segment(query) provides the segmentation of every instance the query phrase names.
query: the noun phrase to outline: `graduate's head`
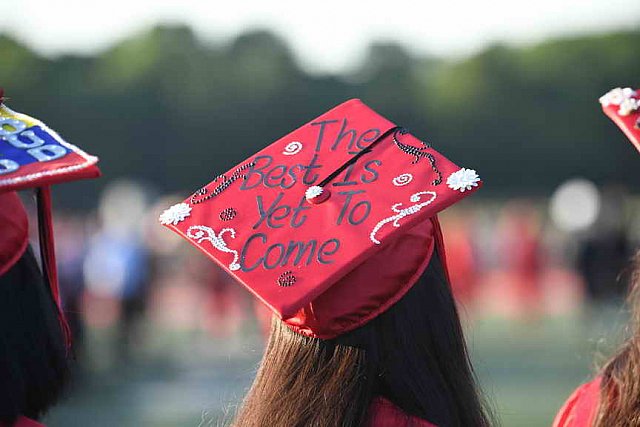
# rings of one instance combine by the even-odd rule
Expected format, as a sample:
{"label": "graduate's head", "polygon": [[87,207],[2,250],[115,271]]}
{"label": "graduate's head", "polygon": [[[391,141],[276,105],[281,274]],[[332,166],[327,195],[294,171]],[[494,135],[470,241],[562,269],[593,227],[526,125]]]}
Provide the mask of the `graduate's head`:
{"label": "graduate's head", "polygon": [[[474,170],[459,167],[423,141],[383,117],[356,99],[338,106],[272,144],[161,214],[160,222],[175,231],[224,268],[272,310],[277,320],[260,375],[241,414],[239,424],[254,425],[255,419],[282,419],[281,425],[358,425],[373,395],[386,394],[415,414],[456,421],[457,410],[467,406],[469,418],[480,417],[481,411],[475,391],[456,311],[447,282],[445,255],[437,214],[479,188],[482,182]],[[280,406],[277,396],[293,385],[290,381],[307,376],[308,387],[300,380],[294,393],[286,392],[288,399],[309,407],[294,414],[293,407]],[[462,368],[451,373],[438,372],[452,362]],[[443,394],[426,405],[425,396],[434,395],[440,387]],[[408,381],[420,375],[421,385]],[[272,405],[265,411],[265,398]],[[395,364],[403,356],[406,363]]]}
{"label": "graduate's head", "polygon": [[[596,427],[636,425],[640,424],[640,406],[638,405],[640,393],[640,252],[638,250],[628,270],[629,274],[621,274],[620,281],[630,277],[629,286],[629,293],[627,302],[631,319],[625,329],[626,338],[624,342],[604,365],[601,370],[602,377],[599,404],[595,422]],[[634,90],[630,88],[615,88],[599,98],[604,112],[623,132],[635,147],[640,151],[640,90]]]}
{"label": "graduate's head", "polygon": [[[640,409],[638,405],[638,396],[640,396],[640,351],[640,249],[635,255],[629,270],[630,285],[627,303],[628,303],[630,317],[629,322],[625,329],[626,339],[611,358],[607,361],[602,369],[602,377],[599,406],[595,423],[595,427],[602,427],[618,425],[636,425],[640,418]],[[626,424],[632,419],[636,423]]]}
{"label": "graduate's head", "polygon": [[480,395],[469,359],[455,303],[439,256],[433,255],[426,269],[415,284],[401,299],[386,311],[361,327],[332,339],[325,340],[301,336],[274,316],[268,344],[255,381],[240,410],[234,426],[290,426],[294,425],[361,426],[366,419],[373,396],[386,397],[408,414],[422,418],[440,426],[488,426],[488,417]]}

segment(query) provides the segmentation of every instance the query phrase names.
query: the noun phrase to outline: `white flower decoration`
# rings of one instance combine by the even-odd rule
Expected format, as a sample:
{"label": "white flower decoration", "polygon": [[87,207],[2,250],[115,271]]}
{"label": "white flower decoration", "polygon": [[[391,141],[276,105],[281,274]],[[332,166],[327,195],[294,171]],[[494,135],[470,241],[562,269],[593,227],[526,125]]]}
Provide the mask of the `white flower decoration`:
{"label": "white flower decoration", "polygon": [[447,179],[447,184],[450,188],[454,190],[458,190],[462,192],[466,191],[478,186],[480,179],[476,171],[471,169],[461,168],[461,169],[451,174]]}
{"label": "white flower decoration", "polygon": [[640,100],[633,98],[625,98],[619,105],[618,114],[622,116],[627,116],[633,112],[638,110],[640,107]]}
{"label": "white flower decoration", "polygon": [[618,88],[613,89],[598,99],[604,107],[611,105],[621,105],[625,100],[630,98],[635,95],[635,91],[630,88]]}
{"label": "white flower decoration", "polygon": [[159,217],[160,223],[164,225],[170,224],[175,225],[189,217],[191,212],[192,208],[189,204],[185,203],[178,203],[165,210]]}
{"label": "white flower decoration", "polygon": [[305,197],[307,200],[311,200],[321,195],[324,191],[323,187],[317,186],[310,186],[305,192]]}

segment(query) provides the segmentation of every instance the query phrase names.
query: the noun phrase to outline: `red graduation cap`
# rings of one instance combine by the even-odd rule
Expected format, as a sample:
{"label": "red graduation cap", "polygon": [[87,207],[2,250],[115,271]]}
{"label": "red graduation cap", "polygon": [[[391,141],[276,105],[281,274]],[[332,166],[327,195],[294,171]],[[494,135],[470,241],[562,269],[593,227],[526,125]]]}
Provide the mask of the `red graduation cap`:
{"label": "red graduation cap", "polygon": [[160,217],[160,222],[181,235],[235,277],[291,328],[304,335],[326,339],[357,328],[386,310],[406,293],[425,270],[436,247],[444,259],[444,250],[436,214],[479,188],[481,182],[474,170],[460,168],[422,141],[377,113],[359,100],[350,100],[336,107],[275,142],[199,190],[186,200],[167,209]]}
{"label": "red graduation cap", "polygon": [[639,152],[640,150],[640,90],[634,90],[630,88],[615,88],[610,91],[599,99],[605,114],[616,123],[631,141]]}
{"label": "red graduation cap", "polygon": [[60,310],[60,319],[69,339],[68,328],[60,307],[51,216],[51,201],[50,188],[51,184],[99,176],[100,172],[96,165],[98,159],[87,154],[78,148],[66,142],[54,131],[38,120],[23,114],[15,112],[4,104],[3,91],[0,87],[0,274],[4,274],[20,259],[28,243],[28,222],[26,213],[16,191],[31,188],[35,188],[38,205],[38,220],[42,265],[53,296]]}

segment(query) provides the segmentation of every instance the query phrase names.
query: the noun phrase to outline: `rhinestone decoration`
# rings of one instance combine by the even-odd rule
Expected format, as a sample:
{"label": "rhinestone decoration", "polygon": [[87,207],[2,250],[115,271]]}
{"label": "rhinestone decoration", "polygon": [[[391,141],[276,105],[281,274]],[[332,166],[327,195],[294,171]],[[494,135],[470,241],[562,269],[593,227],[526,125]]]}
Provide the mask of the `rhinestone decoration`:
{"label": "rhinestone decoration", "polygon": [[163,211],[163,213],[159,216],[159,220],[161,224],[166,225],[171,224],[176,225],[184,220],[189,217],[192,209],[191,206],[186,203],[178,203]]}
{"label": "rhinestone decoration", "polygon": [[220,175],[215,178],[212,183],[223,181],[216,186],[211,193],[205,186],[195,192],[192,196],[190,200],[192,204],[198,204],[208,200],[218,195],[228,188],[234,182],[239,179],[244,179],[245,177],[242,172],[254,166],[256,162],[247,163],[237,168],[232,174],[230,178],[228,178],[224,175]]}
{"label": "rhinestone decoration", "polygon": [[234,271],[239,270],[240,266],[238,263],[239,256],[236,250],[228,248],[223,236],[226,233],[230,234],[232,238],[235,238],[237,232],[232,228],[224,228],[217,234],[211,227],[200,225],[190,226],[187,231],[186,236],[201,244],[204,240],[208,241],[217,249],[222,252],[234,254],[234,260],[229,265],[229,270]]}
{"label": "rhinestone decoration", "polygon": [[[0,137],[5,137],[12,136],[21,132],[27,128],[27,124],[20,120],[8,117],[4,117],[0,116]],[[9,126],[14,129],[10,131],[5,129],[5,125]]]}
{"label": "rhinestone decoration", "polygon": [[447,179],[447,185],[452,189],[457,191],[464,192],[478,186],[480,179],[475,170],[461,168],[461,169],[451,174]]}
{"label": "rhinestone decoration", "polygon": [[[12,185],[20,183],[34,181],[44,177],[62,175],[84,169],[93,165],[98,161],[97,157],[88,154],[76,146],[65,141],[54,131],[49,128],[42,122],[36,120],[38,126],[47,133],[51,135],[59,144],[74,153],[78,155],[84,160],[82,163],[33,173],[27,175],[8,178],[0,179],[0,186],[8,185]],[[9,114],[17,114],[5,105],[0,103],[2,112]],[[3,134],[8,132],[5,129]]]}
{"label": "rhinestone decoration", "polygon": [[640,108],[640,100],[633,98],[627,98],[620,103],[619,107],[618,114],[622,116],[627,116],[636,111]]}
{"label": "rhinestone decoration", "polygon": [[401,143],[398,138],[398,135],[403,135],[409,132],[405,129],[401,128],[394,132],[393,137],[393,141],[396,146],[405,153],[415,157],[411,164],[415,164],[422,158],[427,158],[429,161],[433,172],[437,174],[438,177],[432,181],[432,185],[438,185],[442,183],[442,174],[437,167],[435,157],[430,153],[424,151],[432,147],[431,145],[425,142],[421,141],[424,146],[422,147],[417,147],[410,145]]}
{"label": "rhinestone decoration", "polygon": [[409,173],[405,173],[393,178],[392,182],[394,186],[403,186],[409,184],[413,179],[413,175]]}
{"label": "rhinestone decoration", "polygon": [[284,287],[289,287],[296,283],[297,280],[294,274],[290,271],[285,271],[278,277],[277,282],[279,286]]}
{"label": "rhinestone decoration", "polygon": [[603,107],[607,107],[611,105],[619,106],[618,114],[622,116],[626,116],[640,109],[640,100],[635,98],[638,94],[631,88],[618,88],[613,89],[601,97],[599,100]]}
{"label": "rhinestone decoration", "polygon": [[[436,199],[437,195],[434,191],[421,191],[410,196],[410,202],[415,203],[407,208],[400,209],[403,203],[396,203],[390,209],[397,214],[379,221],[370,233],[370,240],[375,244],[380,244],[380,241],[376,237],[377,232],[386,224],[392,222],[394,227],[400,227],[399,221],[405,217],[419,212],[422,208],[431,204]],[[422,196],[429,195],[429,199],[421,202]]]}
{"label": "rhinestone decoration", "polygon": [[234,208],[230,207],[229,207],[220,212],[219,217],[222,221],[229,221],[235,218],[237,214],[237,212]]}
{"label": "rhinestone decoration", "polygon": [[19,169],[20,167],[19,163],[11,159],[0,159],[0,175],[7,174],[15,171]]}
{"label": "rhinestone decoration", "polygon": [[299,153],[303,148],[303,146],[301,142],[297,141],[293,141],[288,144],[285,147],[282,153],[284,155],[294,155]]}
{"label": "rhinestone decoration", "polygon": [[619,105],[626,99],[631,97],[636,93],[630,88],[622,88],[618,87],[609,91],[604,95],[599,98],[599,102],[605,107],[612,105]]}

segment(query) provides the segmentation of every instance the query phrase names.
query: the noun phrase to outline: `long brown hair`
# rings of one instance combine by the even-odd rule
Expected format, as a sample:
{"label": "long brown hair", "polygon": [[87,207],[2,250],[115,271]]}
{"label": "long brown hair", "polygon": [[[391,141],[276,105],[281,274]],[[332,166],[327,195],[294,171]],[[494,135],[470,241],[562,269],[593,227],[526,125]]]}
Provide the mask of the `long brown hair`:
{"label": "long brown hair", "polygon": [[480,395],[469,359],[454,301],[438,257],[434,255],[429,266],[421,278],[403,298],[390,309],[362,327],[331,340],[308,338],[295,333],[278,320],[274,320],[268,344],[255,380],[241,407],[233,425],[238,427],[269,426],[280,427],[315,426],[330,427],[337,426],[356,427],[365,425],[373,396],[382,396],[390,400],[407,414],[427,420],[439,426],[489,426],[489,417]]}
{"label": "long brown hair", "polygon": [[634,255],[633,268],[631,275],[631,289],[629,293],[628,302],[631,312],[631,318],[626,328],[628,337],[612,358],[607,361],[601,372],[602,377],[600,395],[600,401],[595,422],[595,427],[624,426],[640,426],[640,250]]}

